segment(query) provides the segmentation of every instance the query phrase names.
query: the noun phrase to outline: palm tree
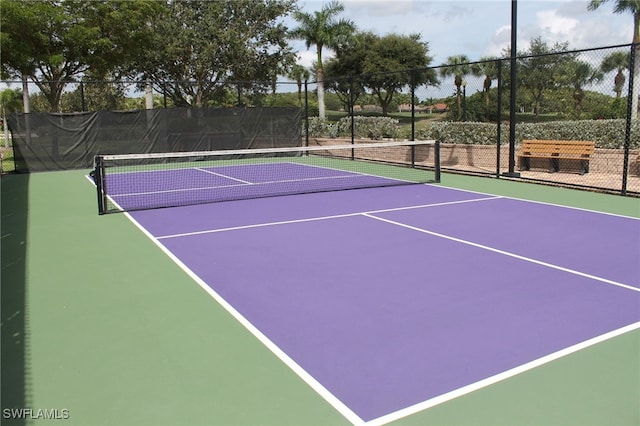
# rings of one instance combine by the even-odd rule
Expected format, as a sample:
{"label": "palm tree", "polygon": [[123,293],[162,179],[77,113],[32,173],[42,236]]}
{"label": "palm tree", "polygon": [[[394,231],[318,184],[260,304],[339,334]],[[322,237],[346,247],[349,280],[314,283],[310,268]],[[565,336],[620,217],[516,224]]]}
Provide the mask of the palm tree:
{"label": "palm tree", "polygon": [[485,95],[485,103],[488,107],[490,100],[489,93],[493,80],[498,78],[497,58],[493,57],[484,57],[480,59],[480,62],[471,66],[471,73],[475,76],[480,77],[484,76],[485,78],[483,82],[483,91]]}
{"label": "palm tree", "polygon": [[568,77],[573,88],[573,96],[575,103],[576,110],[579,114],[582,109],[582,104],[584,97],[584,92],[582,87],[603,80],[604,74],[601,70],[593,68],[589,63],[579,60],[568,63]]}
{"label": "palm tree", "polygon": [[302,82],[307,81],[310,76],[310,74],[308,70],[299,64],[295,64],[289,73],[288,77],[295,80],[297,84],[298,90],[298,94],[299,106],[302,107]]}
{"label": "palm tree", "polygon": [[[640,74],[640,0],[615,0],[614,13],[632,13],[634,21],[634,30],[632,43],[635,45],[636,53],[636,58],[634,70],[634,81]],[[631,108],[632,119],[637,119],[638,103],[638,94],[639,84],[634,84],[634,92],[632,95],[632,110]],[[588,6],[588,10],[595,10],[608,0],[591,0]]]}
{"label": "palm tree", "polygon": [[604,58],[600,66],[600,70],[604,73],[608,73],[617,69],[617,73],[614,80],[614,89],[617,99],[621,97],[622,92],[626,79],[624,71],[629,68],[629,53],[620,51],[609,54]]}
{"label": "palm tree", "polygon": [[463,85],[465,76],[471,73],[471,67],[469,64],[469,58],[465,55],[449,56],[446,63],[447,67],[441,68],[440,73],[443,77],[454,75],[454,83],[456,87],[456,93],[458,108],[458,119],[460,119],[462,113],[461,98],[462,94],[461,87]]}
{"label": "palm tree", "polygon": [[344,6],[337,1],[332,1],[322,6],[321,10],[317,11],[312,14],[299,11],[294,12],[293,17],[301,25],[290,32],[290,36],[295,39],[300,39],[305,41],[308,50],[314,44],[317,50],[317,65],[316,76],[318,87],[318,92],[319,114],[320,118],[325,118],[324,89],[324,76],[322,58],[322,52],[324,47],[335,49],[347,40],[352,35],[356,28],[355,24],[352,21],[344,19],[337,19],[337,15],[344,11]]}

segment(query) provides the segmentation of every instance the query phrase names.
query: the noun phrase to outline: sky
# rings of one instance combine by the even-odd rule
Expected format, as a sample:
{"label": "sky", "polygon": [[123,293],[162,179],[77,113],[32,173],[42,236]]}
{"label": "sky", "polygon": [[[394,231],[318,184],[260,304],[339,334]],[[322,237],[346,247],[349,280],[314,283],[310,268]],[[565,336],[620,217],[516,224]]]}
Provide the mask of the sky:
{"label": "sky", "polygon": [[[472,61],[488,56],[504,56],[501,52],[511,44],[511,0],[341,0],[345,10],[340,16],[353,21],[360,31],[371,31],[382,36],[393,33],[402,35],[421,34],[421,40],[429,43],[429,53],[433,58],[431,65],[442,65],[449,56],[464,54]],[[551,46],[556,42],[569,42],[569,49],[581,49],[631,43],[633,34],[633,15],[629,13],[613,14],[614,1],[607,1],[595,11],[588,11],[589,0],[517,0],[517,51],[527,50],[532,38],[540,37]],[[315,45],[307,50],[303,41],[291,43],[298,52],[298,63],[308,68],[316,58]],[[299,0],[298,4],[304,12],[312,13],[321,9],[324,2],[319,0]],[[323,58],[331,56],[332,52],[323,50]],[[290,25],[297,26],[294,20]]]}

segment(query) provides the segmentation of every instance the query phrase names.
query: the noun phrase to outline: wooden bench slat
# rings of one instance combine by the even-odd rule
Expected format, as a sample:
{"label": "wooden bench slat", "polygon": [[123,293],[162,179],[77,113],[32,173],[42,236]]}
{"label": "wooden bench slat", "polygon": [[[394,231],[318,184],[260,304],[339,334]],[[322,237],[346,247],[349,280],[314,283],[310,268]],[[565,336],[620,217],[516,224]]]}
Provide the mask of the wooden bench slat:
{"label": "wooden bench slat", "polygon": [[524,140],[521,147],[518,157],[522,158],[521,162],[525,163],[526,158],[526,167],[528,168],[528,158],[538,158],[549,159],[554,162],[551,166],[551,171],[556,171],[559,167],[557,160],[563,159],[572,160],[581,160],[583,168],[581,172],[586,173],[588,170],[588,161],[595,151],[595,142],[591,141],[546,140]]}

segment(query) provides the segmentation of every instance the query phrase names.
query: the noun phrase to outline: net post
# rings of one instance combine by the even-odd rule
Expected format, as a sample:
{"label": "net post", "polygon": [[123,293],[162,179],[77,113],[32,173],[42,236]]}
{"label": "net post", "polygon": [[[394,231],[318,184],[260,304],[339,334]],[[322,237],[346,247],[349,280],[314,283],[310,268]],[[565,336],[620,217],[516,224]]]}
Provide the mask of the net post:
{"label": "net post", "polygon": [[441,181],[441,172],[440,151],[440,141],[436,139],[434,147],[434,156],[435,178],[435,182],[440,183]]}
{"label": "net post", "polygon": [[94,182],[96,186],[97,191],[98,207],[98,212],[101,216],[106,213],[107,206],[106,195],[106,191],[104,179],[104,160],[102,156],[94,156],[94,169],[93,173],[94,177]]}

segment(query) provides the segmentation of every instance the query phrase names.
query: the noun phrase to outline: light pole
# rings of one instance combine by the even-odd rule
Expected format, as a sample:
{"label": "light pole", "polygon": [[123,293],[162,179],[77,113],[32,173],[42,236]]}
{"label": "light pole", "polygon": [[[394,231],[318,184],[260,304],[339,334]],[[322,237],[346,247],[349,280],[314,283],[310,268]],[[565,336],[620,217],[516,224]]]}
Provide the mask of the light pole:
{"label": "light pole", "polygon": [[504,176],[513,177],[520,177],[520,173],[515,172],[515,144],[516,134],[515,130],[516,122],[516,89],[517,83],[516,79],[517,75],[516,70],[516,63],[517,49],[516,45],[517,37],[517,0],[511,0],[511,36],[510,75],[510,122],[509,145],[509,160],[508,171]]}

